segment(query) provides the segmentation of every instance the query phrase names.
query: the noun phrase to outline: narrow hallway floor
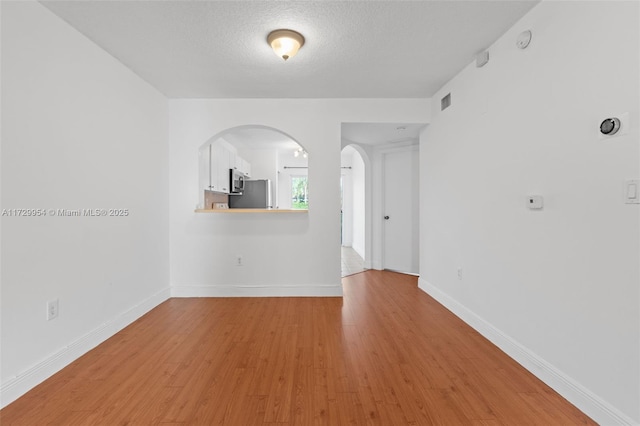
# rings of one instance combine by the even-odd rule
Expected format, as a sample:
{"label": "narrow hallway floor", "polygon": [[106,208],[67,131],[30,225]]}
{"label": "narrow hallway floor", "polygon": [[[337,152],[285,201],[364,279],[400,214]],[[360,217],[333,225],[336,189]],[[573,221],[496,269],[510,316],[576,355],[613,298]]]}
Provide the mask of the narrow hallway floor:
{"label": "narrow hallway floor", "polygon": [[342,277],[348,276],[357,273],[365,271],[364,265],[364,261],[360,255],[351,247],[342,246],[342,252],[341,256],[342,262]]}

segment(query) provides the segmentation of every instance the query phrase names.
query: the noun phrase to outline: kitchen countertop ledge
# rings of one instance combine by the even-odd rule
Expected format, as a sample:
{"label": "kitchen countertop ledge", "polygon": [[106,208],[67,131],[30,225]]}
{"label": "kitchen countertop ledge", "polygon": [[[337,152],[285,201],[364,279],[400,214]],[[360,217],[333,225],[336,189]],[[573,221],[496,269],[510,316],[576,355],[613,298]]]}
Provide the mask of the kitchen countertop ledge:
{"label": "kitchen countertop ledge", "polygon": [[232,208],[228,209],[196,209],[195,212],[198,213],[308,213],[308,209],[273,209],[251,208]]}

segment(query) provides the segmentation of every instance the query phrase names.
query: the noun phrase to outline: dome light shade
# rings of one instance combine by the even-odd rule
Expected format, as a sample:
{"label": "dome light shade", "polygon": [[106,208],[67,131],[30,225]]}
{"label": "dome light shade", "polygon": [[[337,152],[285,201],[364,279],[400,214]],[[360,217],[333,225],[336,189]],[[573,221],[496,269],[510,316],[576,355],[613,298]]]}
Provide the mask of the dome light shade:
{"label": "dome light shade", "polygon": [[266,39],[276,54],[286,60],[294,56],[304,44],[305,40],[301,34],[295,31],[286,29],[273,30]]}

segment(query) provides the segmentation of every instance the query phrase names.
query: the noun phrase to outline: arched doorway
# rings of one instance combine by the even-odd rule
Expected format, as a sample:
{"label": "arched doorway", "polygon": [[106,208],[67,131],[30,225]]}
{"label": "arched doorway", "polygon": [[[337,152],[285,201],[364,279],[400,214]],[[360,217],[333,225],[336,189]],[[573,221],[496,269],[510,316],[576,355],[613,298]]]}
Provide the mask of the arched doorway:
{"label": "arched doorway", "polygon": [[367,166],[368,158],[363,150],[355,144],[351,144],[344,147],[341,153],[341,229],[342,277],[363,271],[370,268],[370,222],[367,193],[369,188]]}

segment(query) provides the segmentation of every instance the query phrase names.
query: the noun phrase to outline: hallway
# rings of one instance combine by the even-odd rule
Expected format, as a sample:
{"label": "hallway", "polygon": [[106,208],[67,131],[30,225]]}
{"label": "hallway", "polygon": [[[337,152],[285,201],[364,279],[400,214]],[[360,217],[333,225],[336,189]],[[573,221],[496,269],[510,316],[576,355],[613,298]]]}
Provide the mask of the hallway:
{"label": "hallway", "polygon": [[363,258],[351,247],[341,246],[341,265],[342,277],[344,277],[365,271]]}

